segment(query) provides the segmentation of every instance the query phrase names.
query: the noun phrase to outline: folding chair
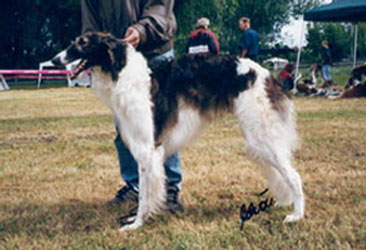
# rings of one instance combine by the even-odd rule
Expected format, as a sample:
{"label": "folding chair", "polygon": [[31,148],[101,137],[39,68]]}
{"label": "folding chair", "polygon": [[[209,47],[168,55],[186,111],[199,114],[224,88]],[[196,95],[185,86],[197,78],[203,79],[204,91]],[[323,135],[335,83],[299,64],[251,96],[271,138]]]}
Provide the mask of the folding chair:
{"label": "folding chair", "polygon": [[0,81],[1,79],[0,86],[0,91],[4,90],[8,90],[10,89],[7,83],[5,78],[4,78],[2,74],[0,74]]}
{"label": "folding chair", "polygon": [[[42,71],[44,67],[55,67],[55,65],[50,61],[44,61],[46,62],[41,62],[39,65],[39,71]],[[38,83],[37,87],[40,88],[40,86],[42,79],[42,73],[39,73],[38,78]],[[68,76],[67,74],[67,78],[69,85],[70,79],[69,74]]]}

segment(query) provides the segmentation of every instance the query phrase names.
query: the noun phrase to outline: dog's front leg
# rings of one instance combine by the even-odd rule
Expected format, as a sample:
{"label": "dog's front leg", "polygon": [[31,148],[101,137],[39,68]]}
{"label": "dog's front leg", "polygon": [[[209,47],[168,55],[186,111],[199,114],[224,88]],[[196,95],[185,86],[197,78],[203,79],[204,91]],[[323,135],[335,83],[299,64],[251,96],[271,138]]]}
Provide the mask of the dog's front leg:
{"label": "dog's front leg", "polygon": [[119,231],[127,231],[135,229],[143,225],[144,220],[146,220],[149,214],[148,199],[149,199],[148,194],[149,183],[150,179],[148,175],[152,168],[152,149],[147,145],[140,145],[139,149],[134,150],[134,147],[137,147],[137,145],[132,146],[130,150],[138,164],[139,180],[139,198],[138,211],[135,219],[133,223],[129,225],[123,226]]}
{"label": "dog's front leg", "polygon": [[155,148],[153,115],[151,107],[150,97],[145,97],[140,94],[141,90],[136,90],[135,95],[128,95],[115,101],[116,105],[113,110],[118,121],[118,125],[122,139],[129,149],[134,158],[138,164],[139,178],[139,205],[136,218],[133,224],[122,227],[119,231],[125,231],[138,228],[153,214],[159,211],[165,201],[166,191],[164,187],[165,183],[165,174],[162,161],[164,150]]}
{"label": "dog's front leg", "polygon": [[143,225],[144,221],[145,221],[154,214],[159,212],[162,207],[164,203],[166,198],[165,185],[165,175],[163,165],[163,159],[164,151],[162,147],[159,147],[155,149],[152,147],[147,147],[145,148],[140,146],[135,158],[138,163],[139,171],[139,203],[137,215],[133,223],[120,228],[120,231],[126,231],[135,229]]}

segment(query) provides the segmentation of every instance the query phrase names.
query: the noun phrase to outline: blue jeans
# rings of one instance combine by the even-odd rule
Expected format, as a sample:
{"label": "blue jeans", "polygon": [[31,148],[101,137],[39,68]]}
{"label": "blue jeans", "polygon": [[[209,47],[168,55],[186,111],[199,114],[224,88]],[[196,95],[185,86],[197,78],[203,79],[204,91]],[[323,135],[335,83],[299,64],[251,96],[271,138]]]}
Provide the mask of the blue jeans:
{"label": "blue jeans", "polygon": [[324,81],[331,80],[330,65],[322,65],[322,73],[323,79]]}
{"label": "blue jeans", "polygon": [[[116,127],[117,135],[114,141],[117,150],[120,167],[121,176],[125,182],[133,186],[138,191],[138,165],[129,150],[126,146],[121,139],[120,132],[115,121]],[[180,184],[182,180],[182,175],[181,170],[179,153],[177,152],[167,158],[164,164],[166,174],[167,178],[167,184],[176,186],[180,191]],[[174,53],[173,49],[159,56],[153,58],[148,61],[151,63],[167,60],[172,60],[174,57]]]}

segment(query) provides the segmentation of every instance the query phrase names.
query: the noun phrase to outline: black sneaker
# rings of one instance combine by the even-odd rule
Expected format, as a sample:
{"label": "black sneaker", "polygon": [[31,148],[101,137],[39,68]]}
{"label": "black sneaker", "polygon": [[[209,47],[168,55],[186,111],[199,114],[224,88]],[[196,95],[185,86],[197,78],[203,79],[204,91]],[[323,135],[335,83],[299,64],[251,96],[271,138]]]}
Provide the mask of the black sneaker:
{"label": "black sneaker", "polygon": [[[138,192],[129,184],[127,184],[117,192],[116,196],[111,200],[106,202],[105,205],[107,206],[111,206],[120,205],[125,202],[133,202],[138,203]],[[168,186],[167,189],[167,194],[166,207],[168,211],[174,213],[178,212],[182,212],[184,211],[184,207],[182,203],[180,202],[179,197],[179,189],[175,186]]]}
{"label": "black sneaker", "polygon": [[181,212],[183,212],[184,211],[184,207],[182,203],[180,202],[179,197],[179,189],[175,186],[168,186],[167,189],[167,197],[166,206],[168,211],[172,213]]}
{"label": "black sneaker", "polygon": [[119,205],[125,202],[136,202],[137,204],[139,197],[138,192],[129,184],[127,184],[117,192],[116,196],[111,200],[106,202],[105,204],[106,206],[110,206]]}

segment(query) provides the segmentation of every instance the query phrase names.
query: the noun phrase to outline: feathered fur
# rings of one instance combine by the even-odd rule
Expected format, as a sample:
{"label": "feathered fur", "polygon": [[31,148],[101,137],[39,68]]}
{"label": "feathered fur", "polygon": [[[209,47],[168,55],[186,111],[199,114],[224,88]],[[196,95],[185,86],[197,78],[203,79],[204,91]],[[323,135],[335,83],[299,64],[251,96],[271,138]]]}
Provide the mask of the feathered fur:
{"label": "feathered fur", "polygon": [[[149,67],[145,58],[131,46],[115,39],[109,34],[91,33],[78,38],[72,46],[54,58],[54,63],[66,63],[81,57],[87,67],[92,69],[93,82],[92,87],[100,99],[110,108],[117,119],[122,138],[139,165],[139,206],[137,216],[133,224],[120,228],[124,231],[140,227],[146,219],[159,211],[165,201],[165,179],[163,163],[168,156],[188,145],[195,139],[207,123],[217,116],[229,112],[234,113],[238,118],[240,127],[245,137],[246,147],[251,158],[258,162],[278,203],[282,205],[294,204],[294,212],[285,218],[286,222],[296,221],[304,216],[304,198],[300,176],[292,166],[292,153],[296,146],[297,137],[294,106],[280,86],[267,70],[250,60],[225,55],[185,57],[164,65]],[[101,63],[113,63],[107,59],[100,63],[94,55],[114,53],[110,48],[116,48],[126,54],[113,57],[123,59],[118,75],[113,75],[113,64],[101,66]],[[83,47],[79,52],[75,52],[78,42],[83,41]],[[97,41],[98,44],[85,45],[85,41]],[[97,39],[95,37],[108,37],[108,39]]]}

